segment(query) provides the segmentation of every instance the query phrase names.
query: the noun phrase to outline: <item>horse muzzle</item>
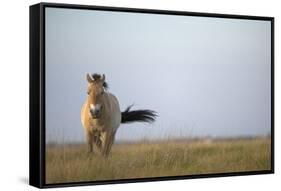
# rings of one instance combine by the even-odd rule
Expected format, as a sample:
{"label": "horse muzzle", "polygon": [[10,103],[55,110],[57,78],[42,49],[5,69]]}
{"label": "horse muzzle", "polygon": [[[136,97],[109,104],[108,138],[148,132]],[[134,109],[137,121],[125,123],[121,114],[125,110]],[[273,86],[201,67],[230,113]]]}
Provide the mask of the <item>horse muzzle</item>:
{"label": "horse muzzle", "polygon": [[93,119],[98,119],[100,117],[101,113],[101,111],[100,110],[96,110],[90,109],[90,113]]}

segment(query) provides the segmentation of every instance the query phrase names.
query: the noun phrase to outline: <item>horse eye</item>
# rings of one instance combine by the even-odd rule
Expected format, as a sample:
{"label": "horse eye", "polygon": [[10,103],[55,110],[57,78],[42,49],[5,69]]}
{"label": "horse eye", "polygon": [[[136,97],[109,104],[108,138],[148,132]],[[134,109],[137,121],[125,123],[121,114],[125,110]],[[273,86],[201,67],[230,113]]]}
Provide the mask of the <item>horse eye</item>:
{"label": "horse eye", "polygon": [[101,94],[102,96],[104,93],[104,91],[102,91]]}

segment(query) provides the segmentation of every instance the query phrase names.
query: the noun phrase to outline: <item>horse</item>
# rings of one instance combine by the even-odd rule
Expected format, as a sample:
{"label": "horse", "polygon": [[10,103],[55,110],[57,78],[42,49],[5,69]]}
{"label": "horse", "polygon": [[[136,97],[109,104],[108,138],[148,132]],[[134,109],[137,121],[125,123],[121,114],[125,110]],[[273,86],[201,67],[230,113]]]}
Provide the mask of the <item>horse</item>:
{"label": "horse", "polygon": [[85,135],[88,148],[88,153],[92,153],[94,143],[97,147],[99,152],[104,156],[108,156],[114,141],[117,130],[121,123],[143,122],[150,123],[154,122],[157,116],[157,112],[148,109],[142,110],[131,110],[132,105],[128,106],[125,111],[121,112],[120,109],[118,100],[115,95],[111,94],[108,90],[108,85],[105,79],[105,74],[101,75],[96,73],[94,74],[86,74],[87,84],[87,98],[82,107],[81,112],[81,121],[84,128]]}

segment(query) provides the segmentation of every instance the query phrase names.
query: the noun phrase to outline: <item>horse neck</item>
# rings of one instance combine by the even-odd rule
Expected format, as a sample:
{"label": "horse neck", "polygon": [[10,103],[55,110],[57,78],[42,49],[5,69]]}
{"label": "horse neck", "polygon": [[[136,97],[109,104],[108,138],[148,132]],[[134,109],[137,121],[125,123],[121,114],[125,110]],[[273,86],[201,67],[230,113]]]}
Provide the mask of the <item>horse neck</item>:
{"label": "horse neck", "polygon": [[102,102],[102,103],[104,107],[101,114],[101,119],[99,120],[104,120],[104,121],[108,118],[109,114],[108,101],[108,95],[106,92],[104,97],[103,95]]}

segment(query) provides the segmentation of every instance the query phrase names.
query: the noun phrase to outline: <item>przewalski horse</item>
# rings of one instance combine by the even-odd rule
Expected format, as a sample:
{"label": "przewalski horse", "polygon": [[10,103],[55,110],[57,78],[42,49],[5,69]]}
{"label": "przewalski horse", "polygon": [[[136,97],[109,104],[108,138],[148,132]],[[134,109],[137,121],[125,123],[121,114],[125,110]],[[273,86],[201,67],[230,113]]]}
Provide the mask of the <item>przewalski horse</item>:
{"label": "przewalski horse", "polygon": [[94,74],[92,75],[87,74],[88,89],[87,91],[88,95],[86,100],[82,107],[81,114],[81,119],[85,132],[86,139],[88,146],[89,152],[93,152],[93,144],[95,144],[103,156],[107,156],[109,153],[113,144],[116,132],[121,123],[141,122],[145,122],[150,123],[154,121],[157,115],[155,111],[149,110],[138,110],[130,111],[132,106],[127,107],[127,109],[123,112],[121,112],[117,98],[112,94],[106,91],[108,87],[107,83],[105,81],[105,75]]}

